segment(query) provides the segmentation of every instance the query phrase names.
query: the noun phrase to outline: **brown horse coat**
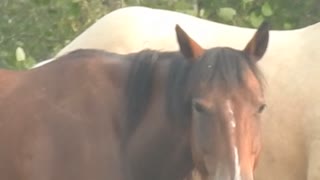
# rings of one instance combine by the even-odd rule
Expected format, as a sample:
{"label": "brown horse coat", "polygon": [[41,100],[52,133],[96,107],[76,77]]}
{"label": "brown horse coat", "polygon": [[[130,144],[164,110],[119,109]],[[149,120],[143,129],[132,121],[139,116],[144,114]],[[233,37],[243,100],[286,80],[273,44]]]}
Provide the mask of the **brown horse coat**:
{"label": "brown horse coat", "polygon": [[16,71],[0,70],[0,179],[17,180],[84,180],[88,179],[101,180],[111,179],[116,180],[171,180],[182,179],[188,176],[194,168],[200,171],[202,177],[208,179],[217,178],[223,180],[239,179],[252,180],[253,170],[260,153],[260,115],[265,106],[261,75],[256,65],[267,49],[269,36],[268,25],[264,23],[242,51],[228,48],[203,49],[177,25],[176,30],[180,52],[163,52],[148,50],[126,55],[122,55],[96,50],[79,50],[63,56],[56,61],[45,66],[27,71]]}
{"label": "brown horse coat", "polygon": [[[47,180],[51,179],[68,180],[74,179],[81,180],[93,179],[104,180],[108,177],[112,179],[125,179],[122,177],[121,165],[118,161],[119,155],[118,135],[114,128],[116,122],[105,120],[112,117],[116,119],[120,110],[118,102],[122,100],[119,90],[123,85],[120,79],[115,81],[107,76],[122,77],[118,75],[124,72],[124,68],[116,61],[104,62],[102,57],[96,56],[94,60],[92,56],[81,52],[64,58],[50,66],[23,72],[0,71],[0,112],[1,116],[0,125],[0,178],[4,180]],[[82,60],[78,60],[77,56],[82,56]]]}
{"label": "brown horse coat", "polygon": [[[260,64],[268,82],[267,101],[268,107],[264,115],[262,127],[263,148],[261,158],[256,173],[256,180],[320,180],[320,113],[320,100],[319,96],[320,88],[319,74],[320,70],[320,53],[319,49],[320,39],[320,23],[300,29],[284,31],[270,31],[270,44],[267,52]],[[113,12],[104,16],[75,39],[58,53],[58,56],[76,48],[92,48],[107,49],[114,52],[124,53],[133,52],[146,48],[165,50],[177,50],[177,45],[172,38],[174,34],[173,27],[178,22],[196,40],[206,47],[229,46],[236,48],[242,48],[254,32],[253,29],[236,27],[212,22],[176,12],[140,7],[128,7]]]}

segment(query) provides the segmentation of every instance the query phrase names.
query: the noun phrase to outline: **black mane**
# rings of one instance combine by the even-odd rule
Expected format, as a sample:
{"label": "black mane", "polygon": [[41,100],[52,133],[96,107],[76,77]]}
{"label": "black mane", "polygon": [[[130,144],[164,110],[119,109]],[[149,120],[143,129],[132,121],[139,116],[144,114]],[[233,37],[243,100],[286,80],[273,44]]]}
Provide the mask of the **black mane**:
{"label": "black mane", "polygon": [[254,62],[249,59],[242,51],[238,51],[230,48],[215,48],[207,50],[198,62],[193,64],[189,63],[179,52],[161,52],[149,50],[145,50],[135,54],[131,55],[130,60],[132,64],[130,70],[125,94],[127,101],[126,128],[127,138],[132,133],[141,122],[144,113],[148,106],[153,90],[153,83],[160,83],[158,82],[152,82],[155,74],[155,68],[159,63],[165,59],[171,59],[168,72],[166,82],[166,106],[168,119],[172,119],[178,121],[180,125],[185,125],[190,114],[190,100],[189,95],[193,95],[199,86],[199,83],[205,83],[211,86],[212,89],[219,88],[225,93],[230,93],[239,88],[248,88],[245,79],[245,73],[249,69],[255,76],[262,86],[262,75]]}

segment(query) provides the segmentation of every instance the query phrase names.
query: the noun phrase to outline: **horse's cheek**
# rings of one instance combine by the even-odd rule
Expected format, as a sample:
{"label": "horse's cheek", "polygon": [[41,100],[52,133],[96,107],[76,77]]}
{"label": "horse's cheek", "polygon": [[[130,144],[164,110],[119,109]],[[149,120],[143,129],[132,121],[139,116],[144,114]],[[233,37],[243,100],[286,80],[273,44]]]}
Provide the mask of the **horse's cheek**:
{"label": "horse's cheek", "polygon": [[211,148],[212,148],[214,143],[213,134],[214,130],[213,125],[209,120],[203,117],[200,117],[196,119],[194,123],[193,128],[194,144],[201,153],[206,153],[211,152]]}

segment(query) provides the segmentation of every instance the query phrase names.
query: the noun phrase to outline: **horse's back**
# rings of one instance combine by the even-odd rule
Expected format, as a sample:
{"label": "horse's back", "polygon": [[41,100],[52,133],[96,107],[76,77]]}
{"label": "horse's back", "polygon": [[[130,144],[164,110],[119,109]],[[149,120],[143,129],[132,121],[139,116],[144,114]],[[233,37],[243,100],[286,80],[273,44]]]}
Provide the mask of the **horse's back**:
{"label": "horse's back", "polygon": [[[174,29],[175,25],[178,24],[185,29],[186,29],[189,34],[200,42],[204,47],[212,47],[207,41],[207,39],[219,39],[219,37],[215,35],[218,32],[222,31],[226,28],[230,28],[231,31],[244,32],[246,33],[248,38],[254,33],[254,29],[241,28],[212,22],[181,13],[165,10],[155,9],[143,7],[128,7],[113,11],[101,18],[95,23],[87,29],[69,44],[58,53],[58,56],[78,48],[93,48],[104,49],[112,52],[123,53],[136,52],[145,48],[149,48],[159,50],[179,50],[175,40],[176,39]],[[206,38],[199,38],[204,36],[205,33]]]}
{"label": "horse's back", "polygon": [[20,74],[22,74],[18,71],[13,71],[5,69],[0,69],[0,99],[4,98],[9,94],[12,92],[12,91],[17,85],[19,81],[22,77]]}
{"label": "horse's back", "polygon": [[[157,50],[166,51],[179,50],[176,41],[174,28],[177,23],[183,28],[204,47],[209,48],[217,46],[228,46],[234,48],[240,49],[244,48],[246,42],[250,39],[254,32],[254,29],[234,26],[213,22],[185,14],[166,10],[155,9],[143,7],[129,7],[116,10],[108,14],[101,18],[71,42],[56,55],[59,56],[76,49],[81,48],[95,48],[123,54],[135,52],[148,48]],[[300,36],[299,32],[305,29],[297,29],[299,30],[281,31],[271,31],[270,35],[271,37],[270,41],[275,41],[271,47],[279,46]]]}

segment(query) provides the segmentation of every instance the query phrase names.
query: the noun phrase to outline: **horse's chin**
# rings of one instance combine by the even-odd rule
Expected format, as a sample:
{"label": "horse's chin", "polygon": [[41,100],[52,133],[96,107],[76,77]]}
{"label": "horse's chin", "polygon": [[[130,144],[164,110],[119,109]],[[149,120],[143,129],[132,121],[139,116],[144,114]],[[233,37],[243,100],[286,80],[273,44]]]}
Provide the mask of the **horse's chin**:
{"label": "horse's chin", "polygon": [[249,173],[245,175],[243,173],[242,175],[233,173],[232,172],[230,168],[226,166],[219,166],[219,165],[214,168],[206,167],[207,170],[205,172],[203,171],[194,171],[193,174],[193,179],[209,180],[254,180],[253,175],[253,173]]}
{"label": "horse's chin", "polygon": [[243,176],[236,176],[232,177],[231,178],[230,173],[225,173],[217,171],[217,172],[212,175],[208,174],[210,175],[206,178],[201,179],[204,180],[254,180],[252,173],[251,175]]}
{"label": "horse's chin", "polygon": [[[230,170],[224,166],[225,167],[220,166],[216,166],[218,167],[214,170],[215,171],[209,172],[209,176],[208,176],[207,180],[233,180],[233,178],[231,176]],[[236,180],[241,180],[239,179],[238,179]]]}

